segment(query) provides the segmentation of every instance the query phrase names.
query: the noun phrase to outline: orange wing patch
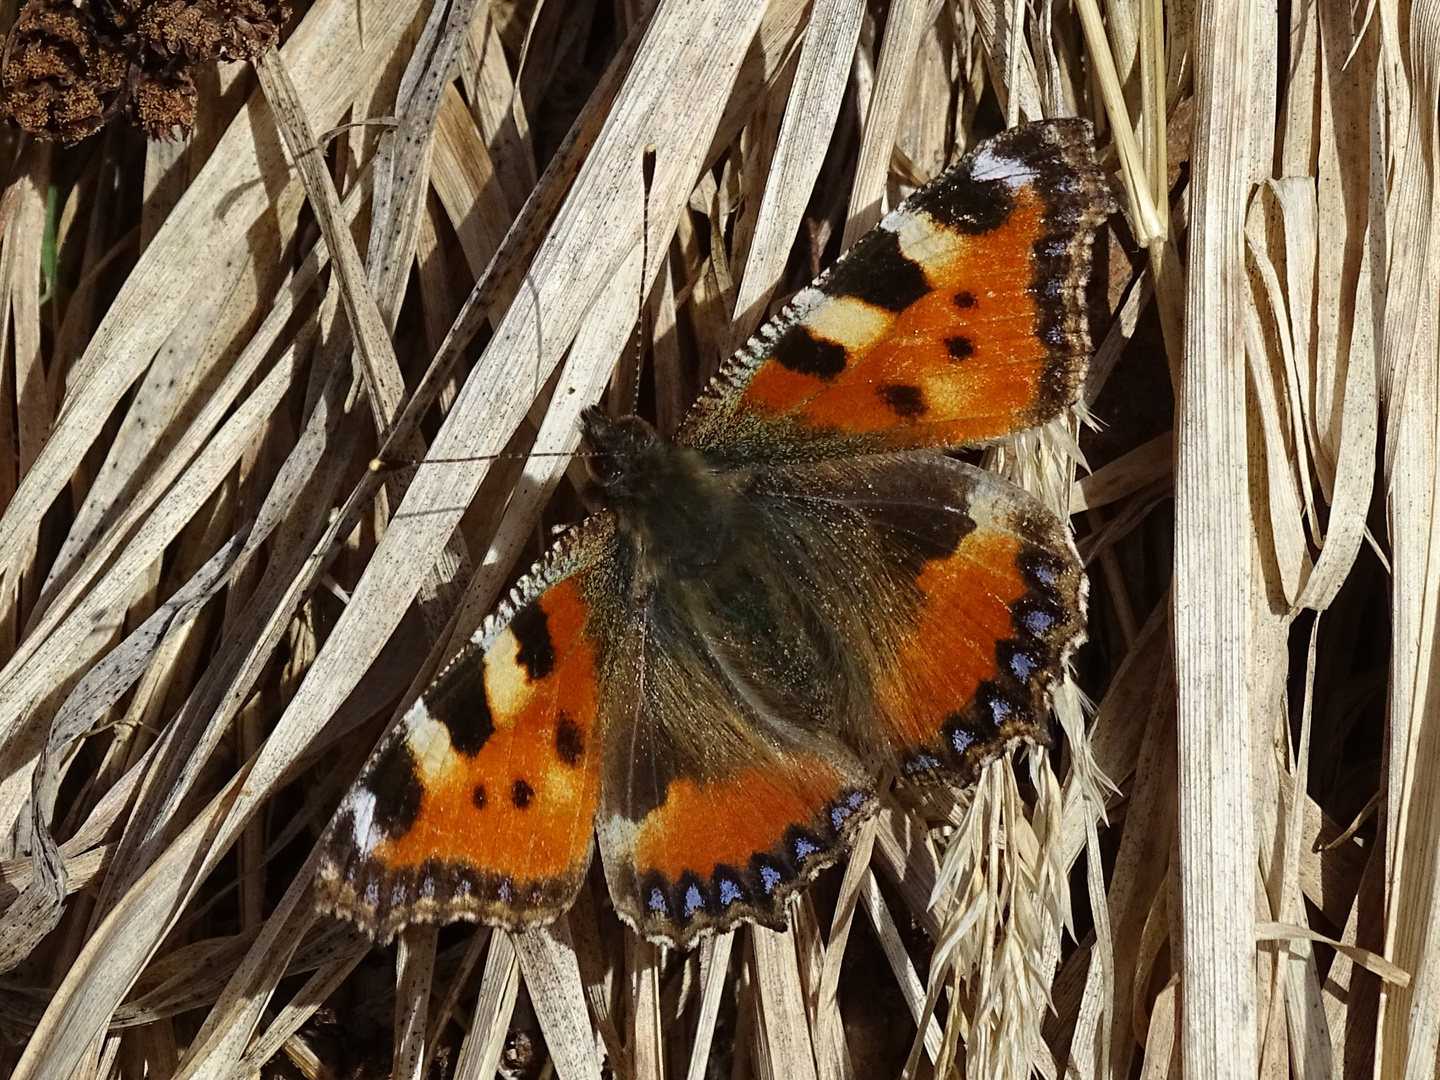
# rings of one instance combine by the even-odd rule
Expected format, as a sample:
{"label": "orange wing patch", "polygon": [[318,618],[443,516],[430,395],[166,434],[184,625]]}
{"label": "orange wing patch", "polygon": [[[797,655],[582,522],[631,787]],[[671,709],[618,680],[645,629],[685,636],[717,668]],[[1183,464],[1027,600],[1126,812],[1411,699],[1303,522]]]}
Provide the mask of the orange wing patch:
{"label": "orange wing patch", "polygon": [[383,940],[408,923],[467,919],[512,927],[548,921],[569,906],[588,868],[603,758],[597,726],[597,643],[589,627],[591,606],[586,596],[586,571],[545,586],[531,587],[505,618],[489,625],[428,689],[378,751],[341,807],[328,839],[320,874],[321,907],[349,917]]}
{"label": "orange wing patch", "polygon": [[887,447],[976,445],[1048,421],[1073,401],[1091,351],[1084,302],[1094,228],[1113,207],[1089,146],[1088,126],[1081,121],[1055,121],[1005,132],[898,207],[814,285],[797,293],[788,307],[730,362],[688,420],[680,441],[710,450],[744,442],[780,421],[796,438],[869,439]]}
{"label": "orange wing patch", "polygon": [[[923,214],[906,214],[895,221],[898,256],[910,259],[923,269],[927,292],[897,314],[848,297],[824,298],[776,342],[776,362],[759,370],[746,395],[745,407],[771,414],[786,414],[807,427],[861,434],[888,432],[892,444],[967,445],[990,441],[1030,422],[1016,423],[1051,392],[1045,385],[1048,351],[1036,332],[1042,313],[1030,290],[1029,250],[1043,233],[1042,206],[1035,191],[1022,190],[1006,223],[980,239],[949,230]],[[785,367],[786,354],[803,337],[840,346],[845,354],[845,376],[830,379],[812,369]]]}
{"label": "orange wing patch", "polygon": [[982,766],[1018,739],[1046,742],[1044,723],[1049,685],[1083,637],[1085,578],[1061,525],[1045,514],[1029,513],[1017,491],[1006,504],[996,501],[989,490],[1000,483],[991,477],[971,492],[967,509],[975,525],[950,554],[926,562],[916,580],[924,599],[915,624],[876,686],[877,710],[909,776],[941,770],[965,783],[973,781]]}
{"label": "orange wing patch", "polygon": [[855,827],[873,809],[870,791],[856,786],[834,762],[818,754],[784,755],[722,779],[700,781],[687,778],[672,779],[662,803],[633,823],[618,815],[601,819],[600,836],[609,888],[619,914],[650,940],[686,947],[701,935],[750,919],[782,929],[786,899],[842,854]]}

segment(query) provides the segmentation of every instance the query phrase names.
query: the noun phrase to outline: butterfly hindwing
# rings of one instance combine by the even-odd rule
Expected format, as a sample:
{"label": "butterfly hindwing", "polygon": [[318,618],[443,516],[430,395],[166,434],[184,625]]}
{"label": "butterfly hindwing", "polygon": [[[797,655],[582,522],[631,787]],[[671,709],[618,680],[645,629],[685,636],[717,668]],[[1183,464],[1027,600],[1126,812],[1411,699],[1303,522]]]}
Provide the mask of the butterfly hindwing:
{"label": "butterfly hindwing", "polygon": [[[700,933],[730,927],[743,918],[780,926],[785,900],[843,852],[853,827],[871,811],[877,772],[972,781],[984,764],[1021,739],[1043,742],[1049,684],[1083,634],[1084,578],[1063,524],[1036,500],[989,473],[932,450],[911,450],[728,473],[704,501],[697,533],[724,539],[704,552],[704,573],[689,572],[696,553],[672,543],[669,562],[631,558],[627,628],[609,654],[603,681],[607,754],[598,826],[602,856],[616,910],[648,938],[683,946]],[[684,492],[683,471],[670,478]]]}
{"label": "butterfly hindwing", "polygon": [[741,483],[726,483],[702,509],[707,521],[698,533],[722,537],[719,545],[673,543],[663,559],[627,558],[623,545],[617,563],[629,567],[627,617],[607,656],[602,707],[608,744],[597,833],[610,893],[618,914],[650,940],[684,947],[703,933],[729,928],[746,919],[783,927],[786,900],[843,853],[853,829],[873,807],[873,773],[837,736],[850,673],[835,659],[833,625],[816,625],[811,577],[787,574],[784,565],[794,553],[766,531]]}
{"label": "butterfly hindwing", "polygon": [[1049,686],[1083,636],[1086,579],[1065,525],[1037,500],[994,474],[934,451],[918,450],[780,468],[765,482],[771,494],[791,501],[790,515],[823,519],[815,534],[832,538],[837,549],[823,557],[845,567],[850,592],[866,616],[865,626],[850,629],[851,654],[868,658],[872,708],[860,712],[848,739],[907,776],[938,775],[969,784],[982,766],[1020,738],[1044,743]]}
{"label": "butterfly hindwing", "polygon": [[1073,401],[1090,354],[1085,298],[1094,228],[1114,207],[1095,159],[1087,121],[1053,120],[1012,129],[987,141],[891,212],[813,285],[802,290],[722,370],[682,427],[678,440],[700,448],[748,453],[829,440],[839,452],[892,447],[977,445],[1049,421]]}
{"label": "butterfly hindwing", "polygon": [[597,722],[599,639],[594,610],[614,541],[612,518],[602,514],[567,535],[412,707],[381,744],[339,809],[325,842],[319,879],[319,906],[350,918],[383,941],[406,923],[471,919],[514,928],[552,919],[570,905],[589,865],[603,754]]}

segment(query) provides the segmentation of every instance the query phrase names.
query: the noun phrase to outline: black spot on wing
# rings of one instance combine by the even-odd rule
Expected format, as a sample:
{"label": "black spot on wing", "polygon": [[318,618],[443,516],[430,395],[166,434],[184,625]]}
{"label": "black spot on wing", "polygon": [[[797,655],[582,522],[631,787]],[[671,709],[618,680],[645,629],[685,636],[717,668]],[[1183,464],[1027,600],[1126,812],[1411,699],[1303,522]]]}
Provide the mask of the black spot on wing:
{"label": "black spot on wing", "polygon": [[962,335],[956,335],[944,339],[947,351],[952,360],[959,361],[974,355],[974,347],[970,339]]}
{"label": "black spot on wing", "polygon": [[478,754],[495,730],[484,684],[483,665],[475,654],[469,654],[448,668],[425,693],[421,700],[431,717],[445,725],[455,751],[469,758]]}
{"label": "black spot on wing", "polygon": [[517,779],[512,786],[511,798],[513,804],[517,809],[524,810],[528,808],[534,798],[534,790],[524,779]]}
{"label": "black spot on wing", "polygon": [[771,354],[775,360],[787,369],[798,373],[824,379],[834,378],[845,370],[847,359],[846,349],[839,344],[814,337],[805,326],[796,324],[784,331],[772,346]]}
{"label": "black spot on wing", "polygon": [[401,738],[394,741],[380,753],[363,785],[375,798],[372,821],[389,837],[395,838],[403,835],[411,829],[419,815],[424,792],[413,753],[405,740]]}
{"label": "black spot on wing", "polygon": [[472,804],[478,809],[483,809],[487,803],[487,797],[486,790],[483,784],[477,784],[472,791]]}
{"label": "black spot on wing", "polygon": [[956,306],[962,309],[967,309],[976,305],[976,297],[970,291],[961,291],[954,296],[954,302]]}
{"label": "black spot on wing", "polygon": [[517,661],[525,667],[529,679],[533,681],[546,677],[553,670],[555,659],[553,644],[548,628],[548,618],[538,602],[533,602],[516,612],[508,627],[518,642]]}
{"label": "black spot on wing", "polygon": [[929,293],[930,287],[921,266],[901,251],[898,235],[885,229],[879,229],[867,235],[855,248],[850,258],[837,265],[823,287],[828,295],[853,297],[873,306],[894,312],[902,311]]}
{"label": "black spot on wing", "polygon": [[878,392],[885,404],[898,416],[904,419],[915,419],[925,414],[928,410],[923,393],[918,386],[904,384],[882,386]]}
{"label": "black spot on wing", "polygon": [[579,728],[571,718],[562,712],[558,719],[555,742],[557,754],[564,763],[570,766],[576,766],[584,754],[585,748],[583,737]]}

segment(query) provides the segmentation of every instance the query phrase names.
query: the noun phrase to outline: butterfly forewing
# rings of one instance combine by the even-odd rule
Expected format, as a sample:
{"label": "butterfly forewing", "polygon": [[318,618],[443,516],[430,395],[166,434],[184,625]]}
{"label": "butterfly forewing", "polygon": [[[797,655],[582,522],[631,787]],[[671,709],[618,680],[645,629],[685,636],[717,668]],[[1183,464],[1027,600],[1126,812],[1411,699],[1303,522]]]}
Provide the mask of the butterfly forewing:
{"label": "butterfly forewing", "polygon": [[803,289],[719,374],[677,435],[682,442],[719,452],[768,455],[803,452],[814,442],[830,443],[834,453],[901,446],[973,446],[1043,423],[1072,403],[1090,355],[1085,298],[1094,229],[1113,208],[1084,120],[1055,120],[1012,129],[987,142],[898,207],[813,285]]}
{"label": "butterfly forewing", "polygon": [[613,519],[602,514],[566,536],[386,737],[341,805],[325,841],[318,886],[320,906],[352,919],[383,940],[408,923],[477,919],[514,928],[551,920],[570,905],[589,865],[602,762],[598,675],[602,637],[596,625],[596,596],[607,596],[604,579],[614,547]]}

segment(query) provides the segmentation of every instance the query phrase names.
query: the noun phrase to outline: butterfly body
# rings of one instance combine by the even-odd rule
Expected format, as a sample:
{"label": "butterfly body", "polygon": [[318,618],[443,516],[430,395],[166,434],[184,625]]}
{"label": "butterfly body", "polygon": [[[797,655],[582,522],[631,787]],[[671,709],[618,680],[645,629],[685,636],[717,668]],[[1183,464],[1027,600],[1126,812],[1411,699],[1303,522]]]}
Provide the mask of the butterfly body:
{"label": "butterfly body", "polygon": [[584,414],[591,472],[607,508],[565,536],[384,740],[331,826],[320,877],[320,903],[385,938],[407,922],[475,918],[516,929],[556,917],[581,887],[596,836],[616,912],[649,938],[678,946],[746,919],[781,927],[787,900],[842,854],[889,776],[963,783],[1018,740],[1043,742],[1049,686],[1083,635],[1084,577],[1064,524],[1029,494],[947,453],[1050,420],[1072,401],[1089,353],[1082,300],[1093,230],[1110,206],[1083,122],[1055,121],[1005,132],[905,202],[729,362],[670,442],[639,418]]}

